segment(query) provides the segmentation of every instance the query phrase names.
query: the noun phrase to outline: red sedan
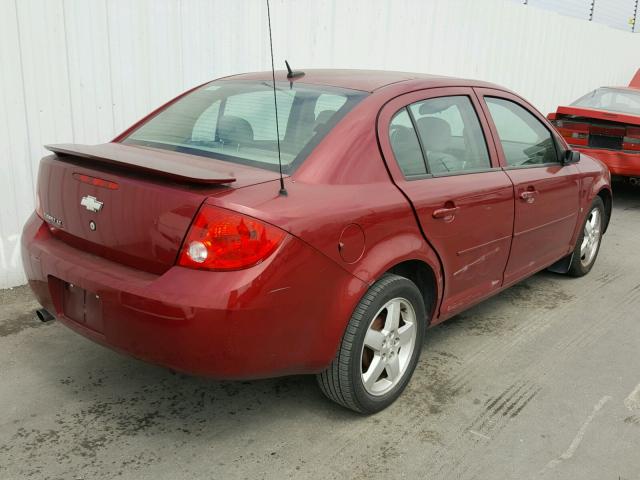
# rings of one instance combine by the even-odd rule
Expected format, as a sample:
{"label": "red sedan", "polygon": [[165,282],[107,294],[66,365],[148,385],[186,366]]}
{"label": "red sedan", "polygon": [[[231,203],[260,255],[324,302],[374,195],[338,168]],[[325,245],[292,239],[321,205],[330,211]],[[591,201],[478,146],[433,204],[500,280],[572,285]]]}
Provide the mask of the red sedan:
{"label": "red sedan", "polygon": [[[331,399],[358,412],[376,412],[399,397],[414,371],[427,329],[545,268],[579,277],[590,272],[611,212],[610,176],[602,163],[571,150],[546,119],[521,97],[496,85],[468,80],[394,72],[315,70],[293,79],[277,73],[278,129],[270,72],[239,75],[213,81],[184,94],[133,126],[110,143],[96,146],[58,145],[40,162],[37,209],[26,224],[22,238],[23,264],[31,286],[43,308],[75,331],[113,349],[181,371],[221,378],[243,379],[293,374],[316,374],[322,391]],[[280,146],[284,189],[279,186],[278,142]]]}
{"label": "red sedan", "polygon": [[577,150],[591,155],[605,163],[613,175],[629,177],[632,184],[640,186],[640,69],[638,71],[628,87],[603,87],[595,90],[577,100],[569,106],[560,106],[555,113],[551,113],[548,117],[568,143]]}

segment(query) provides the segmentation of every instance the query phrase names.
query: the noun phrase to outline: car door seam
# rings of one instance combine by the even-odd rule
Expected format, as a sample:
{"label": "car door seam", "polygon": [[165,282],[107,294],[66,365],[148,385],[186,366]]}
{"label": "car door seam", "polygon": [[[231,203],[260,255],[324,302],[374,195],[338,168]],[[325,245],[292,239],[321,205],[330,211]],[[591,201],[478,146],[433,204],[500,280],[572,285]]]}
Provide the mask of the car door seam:
{"label": "car door seam", "polygon": [[[444,264],[440,254],[428,238],[422,226],[416,209],[413,203],[408,196],[396,182],[393,177],[390,170],[380,142],[379,128],[380,116],[382,112],[388,104],[397,98],[407,94],[406,92],[390,99],[381,106],[376,115],[375,128],[375,134],[376,142],[381,158],[383,164],[391,182],[406,200],[413,214],[414,219],[423,239],[434,253],[438,261],[440,269],[441,289],[442,293],[436,303],[430,323],[441,316],[441,308],[444,297],[444,293],[446,285],[446,278],[444,270]],[[436,288],[436,296],[438,296],[438,288]],[[404,108],[408,107],[405,104]]]}

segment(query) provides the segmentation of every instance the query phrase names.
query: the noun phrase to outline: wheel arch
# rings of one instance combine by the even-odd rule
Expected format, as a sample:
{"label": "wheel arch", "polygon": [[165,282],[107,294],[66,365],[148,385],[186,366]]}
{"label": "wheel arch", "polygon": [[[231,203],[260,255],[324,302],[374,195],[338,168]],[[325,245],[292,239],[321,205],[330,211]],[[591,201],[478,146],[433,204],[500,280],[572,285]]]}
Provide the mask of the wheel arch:
{"label": "wheel arch", "polygon": [[427,325],[431,324],[438,302],[438,282],[436,274],[431,266],[423,260],[413,259],[400,262],[388,269],[385,273],[392,273],[406,278],[410,280],[417,286],[421,293],[423,298],[427,315]]}
{"label": "wheel arch", "polygon": [[604,187],[599,190],[597,194],[602,200],[604,204],[605,210],[605,222],[602,234],[606,233],[609,223],[612,211],[612,193],[608,188]]}

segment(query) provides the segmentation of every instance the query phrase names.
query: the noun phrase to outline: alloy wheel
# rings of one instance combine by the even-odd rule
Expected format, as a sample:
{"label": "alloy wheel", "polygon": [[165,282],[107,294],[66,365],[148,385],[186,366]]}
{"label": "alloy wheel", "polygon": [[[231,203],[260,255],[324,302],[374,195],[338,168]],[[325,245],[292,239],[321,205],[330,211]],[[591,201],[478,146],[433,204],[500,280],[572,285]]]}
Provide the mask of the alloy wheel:
{"label": "alloy wheel", "polygon": [[409,365],[416,342],[417,328],[415,311],[410,302],[403,298],[394,298],[386,303],[373,318],[367,330],[361,355],[361,371],[363,386],[368,393],[375,396],[383,395],[396,386],[403,377]]}
{"label": "alloy wheel", "polygon": [[580,251],[580,259],[583,266],[586,267],[592,262],[597,252],[601,238],[601,233],[602,217],[600,209],[594,207],[589,214],[584,227],[584,233]]}

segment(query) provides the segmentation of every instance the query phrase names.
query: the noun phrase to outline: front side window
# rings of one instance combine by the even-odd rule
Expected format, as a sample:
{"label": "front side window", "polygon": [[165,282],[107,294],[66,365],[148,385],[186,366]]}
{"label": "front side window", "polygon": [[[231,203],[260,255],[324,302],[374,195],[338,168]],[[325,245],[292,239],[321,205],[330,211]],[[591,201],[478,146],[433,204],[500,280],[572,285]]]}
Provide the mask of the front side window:
{"label": "front side window", "polygon": [[426,156],[429,172],[435,175],[442,174],[479,171],[491,168],[490,160],[483,132],[477,114],[468,96],[451,96],[435,98],[412,104],[409,108],[414,120]]}
{"label": "front side window", "polygon": [[541,165],[558,162],[556,147],[551,132],[535,116],[519,105],[509,100],[493,97],[484,97],[497,130],[504,153],[506,161],[509,166],[521,167]]}
{"label": "front side window", "polygon": [[[221,80],[209,83],[175,102],[147,121],[124,139],[122,143],[176,151],[274,170],[278,171],[278,160],[275,110],[272,83],[263,81]],[[276,84],[278,108],[278,127],[282,158],[283,170],[289,173],[305,159],[311,151],[348,111],[368,94],[364,92],[332,87],[287,82]]]}

